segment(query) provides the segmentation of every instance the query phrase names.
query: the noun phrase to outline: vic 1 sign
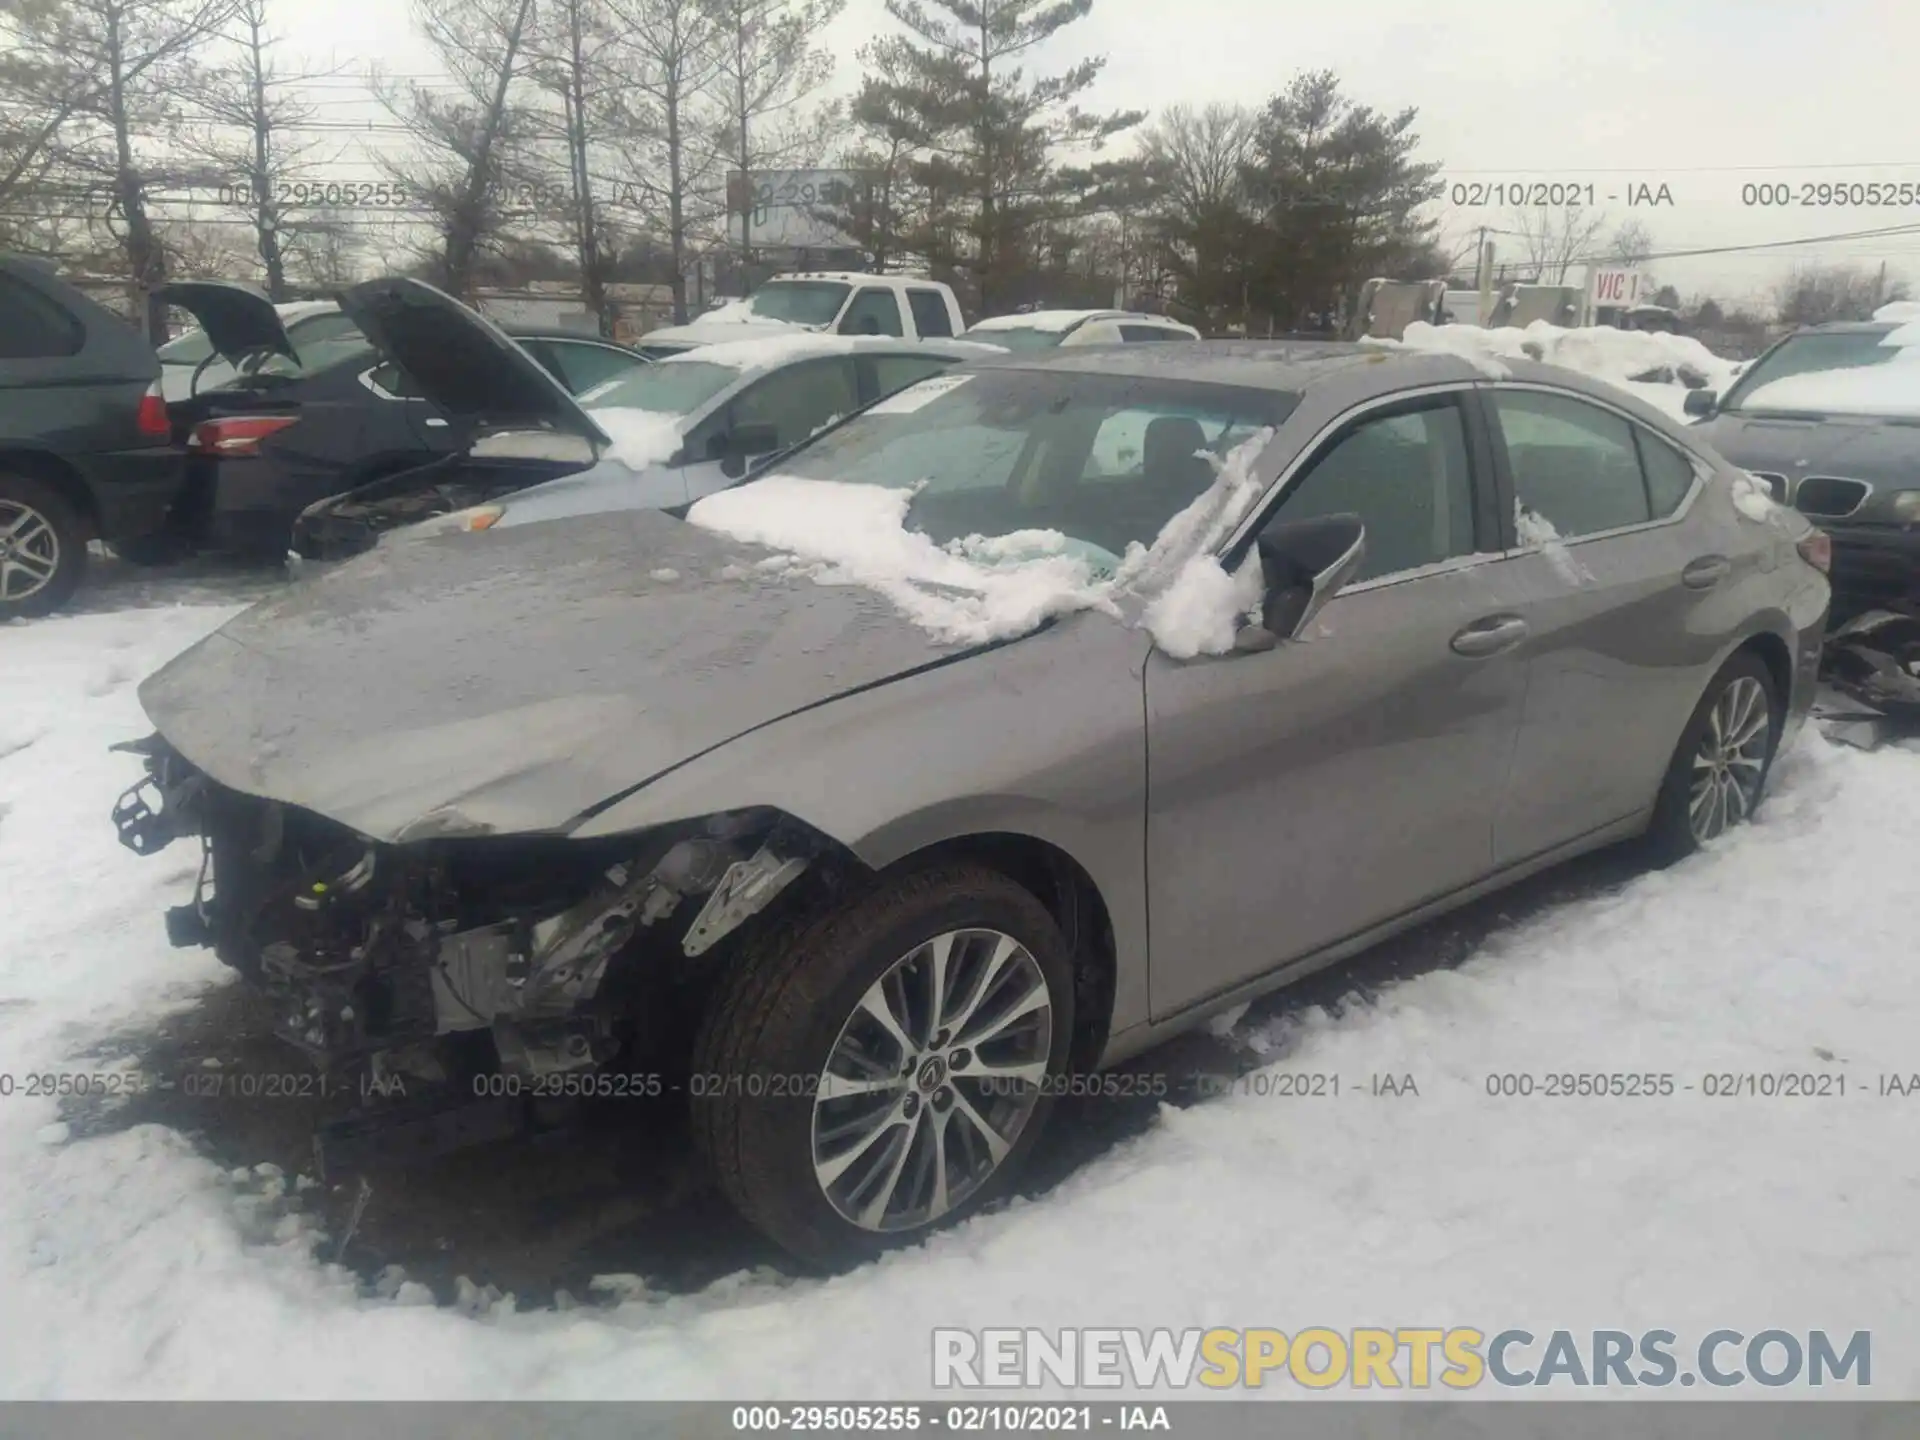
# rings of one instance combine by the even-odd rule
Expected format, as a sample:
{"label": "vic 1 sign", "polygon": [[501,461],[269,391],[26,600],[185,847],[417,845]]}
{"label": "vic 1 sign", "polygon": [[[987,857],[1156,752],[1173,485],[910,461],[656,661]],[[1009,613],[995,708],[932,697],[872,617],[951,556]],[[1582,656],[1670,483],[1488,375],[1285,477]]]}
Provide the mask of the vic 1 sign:
{"label": "vic 1 sign", "polygon": [[1638,271],[1628,268],[1595,268],[1590,275],[1590,302],[1597,307],[1631,306],[1637,303],[1641,278]]}

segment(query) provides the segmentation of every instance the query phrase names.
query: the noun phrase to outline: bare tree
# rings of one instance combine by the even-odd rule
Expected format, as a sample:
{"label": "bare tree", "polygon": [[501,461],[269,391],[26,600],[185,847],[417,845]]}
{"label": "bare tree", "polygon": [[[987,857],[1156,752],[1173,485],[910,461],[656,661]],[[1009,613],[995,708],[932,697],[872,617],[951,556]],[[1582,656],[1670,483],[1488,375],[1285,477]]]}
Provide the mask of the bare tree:
{"label": "bare tree", "polygon": [[617,243],[595,190],[595,177],[601,172],[595,142],[619,126],[618,97],[625,85],[618,62],[620,44],[606,0],[551,0],[539,13],[529,70],[530,80],[559,108],[540,111],[535,122],[537,135],[549,148],[558,147],[565,155],[566,222],[579,270],[585,305],[597,316],[604,334],[612,321],[606,287],[617,257]]}
{"label": "bare tree", "polygon": [[1909,286],[1897,276],[1888,281],[1882,272],[1870,271],[1850,264],[1797,266],[1774,290],[1773,298],[1780,322],[1798,326],[1868,319],[1881,304],[1908,298]]}
{"label": "bare tree", "polygon": [[[844,9],[845,0],[715,0],[717,83],[728,132],[731,163],[748,181],[758,169],[811,165],[825,152],[841,106],[825,103],[806,113],[801,106],[831,78],[832,57],[816,46],[816,40]],[[741,255],[750,249],[750,203],[741,208]]]}
{"label": "bare tree", "polygon": [[209,127],[190,142],[219,172],[221,193],[235,195],[253,229],[254,243],[269,293],[276,302],[288,298],[285,252],[288,241],[302,223],[290,214],[288,177],[316,153],[319,142],[295,138],[298,129],[318,113],[298,95],[302,85],[334,71],[283,70],[273,52],[278,43],[269,28],[268,0],[240,0],[229,34],[233,47],[224,62],[208,69],[197,92],[197,104]]}
{"label": "bare tree", "polygon": [[117,244],[128,279],[138,293],[149,337],[157,343],[167,337],[167,307],[153,293],[166,279],[166,251],[150,208],[156,192],[205,177],[180,161],[176,146],[188,98],[196,90],[197,56],[233,14],[237,0],[0,0],[0,17],[6,24],[9,65],[40,77],[42,98],[57,101],[53,114],[43,113],[38,126],[52,171],[70,186],[66,193],[98,213]]}
{"label": "bare tree", "polygon": [[627,79],[620,130],[631,139],[621,177],[641,207],[644,219],[665,234],[671,261],[674,323],[687,322],[686,273],[699,242],[726,212],[720,172],[728,141],[724,112],[714,94],[721,71],[720,34],[711,0],[608,0],[623,35],[622,70]]}
{"label": "bare tree", "polygon": [[1606,215],[1578,205],[1559,210],[1542,207],[1516,207],[1512,214],[1514,231],[1527,267],[1542,284],[1564,285],[1569,268],[1589,260],[1607,226]]}
{"label": "bare tree", "polygon": [[375,92],[422,152],[419,161],[382,161],[390,178],[430,211],[437,241],[427,257],[431,280],[463,299],[471,295],[477,258],[498,242],[517,199],[537,207],[540,192],[525,150],[536,127],[523,100],[530,63],[534,0],[415,0],[415,19],[452,80],[452,95],[414,82],[399,86],[376,76]]}
{"label": "bare tree", "polygon": [[1141,151],[1165,193],[1166,203],[1188,217],[1215,212],[1240,204],[1245,194],[1241,168],[1253,158],[1259,119],[1257,112],[1243,105],[1215,101],[1199,108],[1184,104],[1172,106],[1142,134]]}
{"label": "bare tree", "polygon": [[324,210],[303,218],[297,227],[288,232],[282,254],[288,288],[331,290],[350,285],[362,277],[365,242],[355,214]]}
{"label": "bare tree", "polygon": [[1605,246],[1607,258],[1622,266],[1638,267],[1644,265],[1654,253],[1655,245],[1652,235],[1644,224],[1635,219],[1619,225]]}

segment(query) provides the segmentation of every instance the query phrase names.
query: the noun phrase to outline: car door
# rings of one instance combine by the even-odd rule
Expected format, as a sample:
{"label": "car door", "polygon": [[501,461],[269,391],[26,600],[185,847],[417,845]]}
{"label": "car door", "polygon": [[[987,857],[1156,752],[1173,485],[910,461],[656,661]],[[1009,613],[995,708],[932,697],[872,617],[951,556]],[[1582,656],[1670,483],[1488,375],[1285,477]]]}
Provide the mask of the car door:
{"label": "car door", "polygon": [[890,288],[866,287],[858,291],[846,309],[838,329],[840,334],[903,337],[905,332],[897,296]]}
{"label": "car door", "polygon": [[1724,628],[1705,611],[1718,587],[1756,559],[1693,501],[1706,478],[1706,468],[1619,408],[1553,387],[1512,382],[1484,387],[1502,504],[1515,529],[1508,567],[1522,589],[1514,605],[1528,627],[1519,652],[1527,669],[1527,694],[1503,810],[1495,826],[1495,858],[1506,865],[1549,851],[1640,813],[1651,805],[1684,723],[1704,686]]}
{"label": "car door", "polygon": [[1465,385],[1367,406],[1338,426],[1292,473],[1261,524],[1357,513],[1368,528],[1363,567],[1302,637],[1268,651],[1177,661],[1156,649],[1146,665],[1151,1011],[1159,1019],[1480,879],[1493,868],[1492,832],[1520,714],[1524,669],[1512,646],[1483,423]]}
{"label": "car door", "polygon": [[459,442],[446,418],[420,394],[411,377],[393,361],[386,361],[360,373],[358,382],[372,396],[372,403],[364,408],[361,448],[363,454],[422,451],[438,454],[453,450]]}
{"label": "car door", "polygon": [[735,457],[749,465],[760,457],[799,443],[825,426],[861,407],[858,377],[852,357],[840,356],[794,362],[750,383],[690,430],[686,450],[690,461],[682,468],[689,501],[733,484],[747,467],[718,458],[733,437],[749,429],[771,431],[772,445]]}

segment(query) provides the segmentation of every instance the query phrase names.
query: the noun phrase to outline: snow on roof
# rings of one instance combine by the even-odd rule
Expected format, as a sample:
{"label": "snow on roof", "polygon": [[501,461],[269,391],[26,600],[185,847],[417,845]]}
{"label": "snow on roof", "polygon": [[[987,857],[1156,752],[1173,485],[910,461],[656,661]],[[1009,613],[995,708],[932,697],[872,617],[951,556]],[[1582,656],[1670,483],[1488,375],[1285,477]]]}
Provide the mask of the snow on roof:
{"label": "snow on roof", "polygon": [[1909,349],[1893,361],[1873,366],[1801,373],[1760,386],[1739,401],[1740,413],[1808,413],[1920,419],[1920,351]]}
{"label": "snow on roof", "polygon": [[1890,302],[1873,312],[1872,320],[1882,322],[1911,322],[1920,321],[1920,302],[1910,301]]}
{"label": "snow on roof", "polygon": [[970,327],[969,333],[1024,329],[1048,332],[1064,332],[1091,318],[1122,313],[1108,309],[1091,310],[1043,310],[999,316],[983,320]]}
{"label": "snow on roof", "polygon": [[1654,402],[1677,412],[1677,405],[1665,404],[1668,392],[1683,397],[1682,387],[1661,383],[1634,383],[1632,377],[1664,368],[1692,372],[1710,387],[1724,390],[1734,378],[1736,363],[1716,355],[1693,337],[1657,332],[1624,330],[1605,326],[1567,328],[1536,321],[1524,328],[1410,323],[1401,341],[1374,342],[1455,354],[1497,372],[1503,359],[1528,358],[1562,366],[1616,385],[1647,399],[1660,392]]}

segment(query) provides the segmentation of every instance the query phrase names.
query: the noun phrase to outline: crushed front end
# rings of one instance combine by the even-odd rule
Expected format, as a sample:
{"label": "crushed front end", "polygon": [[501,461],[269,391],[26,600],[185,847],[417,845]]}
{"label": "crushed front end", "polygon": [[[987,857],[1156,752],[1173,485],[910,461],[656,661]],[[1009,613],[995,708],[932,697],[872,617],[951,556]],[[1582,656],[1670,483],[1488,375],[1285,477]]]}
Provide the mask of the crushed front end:
{"label": "crushed front end", "polygon": [[185,838],[199,844],[201,859],[193,896],[165,917],[172,944],[210,946],[265,997],[274,1032],[324,1073],[347,1077],[364,1104],[320,1137],[323,1169],[450,1148],[523,1130],[533,1114],[526,1102],[614,1093],[583,1077],[659,1073],[660,1050],[671,1045],[678,998],[698,983],[710,952],[774,899],[821,854],[823,841],[776,811],[741,811],[633,836],[583,842],[552,835],[448,837],[401,844],[378,843],[306,810],[237,792],[202,773],[157,736],[115,747],[144,756],[147,775],[122,796],[112,815],[123,845],[144,856]]}

